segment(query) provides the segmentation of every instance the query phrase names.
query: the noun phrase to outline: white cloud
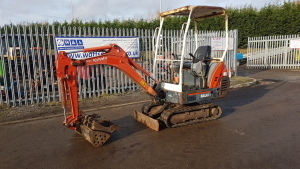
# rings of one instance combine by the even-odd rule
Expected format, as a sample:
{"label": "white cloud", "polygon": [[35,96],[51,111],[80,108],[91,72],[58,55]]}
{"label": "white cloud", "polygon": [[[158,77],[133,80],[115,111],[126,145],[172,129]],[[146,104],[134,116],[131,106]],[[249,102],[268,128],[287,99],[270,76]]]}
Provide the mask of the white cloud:
{"label": "white cloud", "polygon": [[127,18],[138,19],[142,18],[147,19],[156,15],[160,7],[160,2],[162,2],[162,10],[164,11],[188,5],[206,5],[228,7],[242,7],[246,5],[252,5],[257,8],[261,7],[270,2],[273,3],[283,2],[283,0],[272,0],[268,1],[260,0],[245,0],[241,1],[231,0],[223,1],[225,0],[133,0],[111,0],[107,1],[95,0],[87,0],[83,1],[77,0],[25,0],[1,0],[0,13],[0,25],[9,24],[11,23],[16,24],[23,22],[42,22],[46,21],[50,22],[57,21],[71,21],[73,17],[84,21],[99,20],[129,19]]}

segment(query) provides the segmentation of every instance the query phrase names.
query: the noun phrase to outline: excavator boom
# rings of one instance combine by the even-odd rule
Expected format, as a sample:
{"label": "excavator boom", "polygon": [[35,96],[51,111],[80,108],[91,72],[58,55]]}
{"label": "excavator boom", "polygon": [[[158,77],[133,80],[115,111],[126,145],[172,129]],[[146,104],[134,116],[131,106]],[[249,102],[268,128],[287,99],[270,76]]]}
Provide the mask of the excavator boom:
{"label": "excavator boom", "polygon": [[[60,91],[61,95],[62,105],[64,112],[66,112],[67,107],[71,107],[70,108],[71,115],[67,116],[65,114],[65,118],[64,125],[76,131],[81,134],[84,138],[90,142],[95,146],[100,146],[105,143],[108,139],[110,135],[109,134],[114,132],[120,128],[107,120],[100,119],[99,116],[93,115],[86,115],[80,112],[78,98],[77,68],[79,66],[84,66],[97,65],[101,64],[113,66],[121,70],[137,84],[146,91],[145,92],[154,97],[158,96],[157,92],[150,86],[148,84],[145,80],[136,70],[140,71],[147,77],[151,77],[149,73],[131,59],[122,48],[115,44],[110,45],[97,47],[67,52],[61,51],[58,55],[56,69],[57,67],[57,75],[60,86]],[[75,60],[68,57],[67,54],[75,52],[104,52],[103,54],[95,57],[79,60]]]}

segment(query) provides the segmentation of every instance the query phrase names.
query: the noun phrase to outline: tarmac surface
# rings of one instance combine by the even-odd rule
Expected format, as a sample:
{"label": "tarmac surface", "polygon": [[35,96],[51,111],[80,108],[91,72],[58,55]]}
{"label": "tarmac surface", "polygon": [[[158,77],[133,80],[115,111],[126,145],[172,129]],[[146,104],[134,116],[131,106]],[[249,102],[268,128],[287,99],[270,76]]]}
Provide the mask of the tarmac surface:
{"label": "tarmac surface", "polygon": [[217,120],[177,128],[167,129],[156,132],[133,120],[133,110],[139,110],[144,103],[139,103],[118,107],[97,110],[97,106],[90,110],[90,113],[97,113],[109,119],[120,126],[120,130],[112,134],[111,138],[103,147],[95,148],[78,134],[61,125],[63,120],[62,116],[10,124],[0,126],[0,168],[117,168],[135,168],[139,169],[180,168],[257,168],[271,169],[284,168],[300,168],[300,132],[299,128],[300,112],[300,70],[248,70],[241,66],[237,75],[257,79],[259,83],[248,87],[232,88],[227,97],[215,100],[223,109],[223,115]]}

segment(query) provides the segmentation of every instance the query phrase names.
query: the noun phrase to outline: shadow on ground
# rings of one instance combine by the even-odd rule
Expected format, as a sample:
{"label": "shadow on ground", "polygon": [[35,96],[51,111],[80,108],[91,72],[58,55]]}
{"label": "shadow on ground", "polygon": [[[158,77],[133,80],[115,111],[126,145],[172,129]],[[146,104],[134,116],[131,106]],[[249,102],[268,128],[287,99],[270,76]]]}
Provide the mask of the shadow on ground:
{"label": "shadow on ground", "polygon": [[235,107],[246,105],[258,100],[271,90],[269,87],[271,84],[273,87],[277,87],[283,84],[284,82],[277,80],[261,80],[255,85],[250,87],[246,87],[234,89],[231,89],[226,97],[224,98],[213,100],[213,102],[219,105],[223,108],[223,114],[221,118],[231,114],[235,112]]}

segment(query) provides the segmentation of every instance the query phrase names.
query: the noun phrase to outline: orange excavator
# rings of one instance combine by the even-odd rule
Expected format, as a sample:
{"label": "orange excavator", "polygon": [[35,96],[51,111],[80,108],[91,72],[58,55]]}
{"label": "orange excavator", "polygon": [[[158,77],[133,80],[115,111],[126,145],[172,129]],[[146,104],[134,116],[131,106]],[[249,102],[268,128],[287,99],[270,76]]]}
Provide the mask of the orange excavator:
{"label": "orange excavator", "polygon": [[[230,80],[229,79],[226,66],[223,61],[226,53],[226,48],[221,58],[215,58],[211,56],[211,46],[197,46],[194,54],[190,53],[187,56],[185,47],[187,33],[191,19],[197,20],[198,19],[226,14],[224,9],[220,7],[196,6],[188,6],[177,9],[161,13],[161,24],[157,36],[155,48],[155,55],[153,65],[153,73],[151,74],[145,70],[131,59],[123,49],[114,43],[109,45],[70,51],[63,51],[59,52],[56,65],[57,73],[61,94],[62,106],[64,110],[65,118],[64,125],[76,131],[92,144],[97,147],[102,145],[110,138],[110,134],[118,130],[119,127],[108,120],[102,119],[97,115],[87,115],[80,111],[79,107],[78,98],[77,67],[82,66],[97,65],[101,64],[108,65],[118,68],[129,77],[145,91],[152,98],[151,102],[144,105],[141,111],[134,111],[134,118],[157,132],[163,127],[175,127],[217,119],[222,115],[222,108],[208,100],[216,98],[224,97],[228,94]],[[159,57],[160,35],[164,18],[171,15],[188,15],[188,21],[183,32],[183,40],[175,43],[179,44],[178,48],[181,54],[172,54],[172,57],[166,58]],[[79,60],[69,58],[68,54],[78,52],[101,52],[102,54],[98,56]],[[169,79],[163,81],[156,78],[160,73],[161,65],[168,65]],[[146,81],[146,77],[153,80],[153,85],[149,85]],[[71,115],[66,116],[66,107],[70,107]],[[228,20],[226,16],[226,24]]]}

